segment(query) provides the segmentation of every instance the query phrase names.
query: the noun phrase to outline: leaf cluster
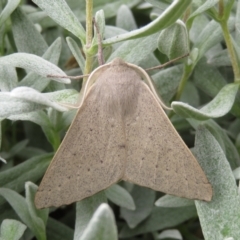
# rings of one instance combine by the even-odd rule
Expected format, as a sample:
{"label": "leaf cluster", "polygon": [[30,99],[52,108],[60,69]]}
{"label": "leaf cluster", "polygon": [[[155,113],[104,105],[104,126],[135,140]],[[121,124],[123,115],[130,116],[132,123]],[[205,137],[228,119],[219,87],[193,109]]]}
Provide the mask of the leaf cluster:
{"label": "leaf cluster", "polygon": [[[231,0],[174,0],[123,0],[111,1],[107,0],[93,1],[60,0],[56,1],[42,0],[25,1],[15,0],[2,0],[0,4],[0,110],[1,129],[0,140],[1,145],[0,160],[0,240],[36,239],[40,240],[93,239],[111,240],[115,239],[144,240],[158,239],[215,240],[240,239],[240,206],[239,191],[236,182],[240,177],[240,97],[238,89],[240,78],[240,47],[239,43],[240,31],[239,25],[240,2]],[[150,73],[157,91],[166,104],[170,104],[174,111],[168,114],[175,127],[192,150],[212,185],[214,193],[212,202],[194,201],[170,196],[128,183],[122,182],[76,204],[76,209],[72,206],[55,209],[36,210],[33,199],[39,183],[76,112],[67,108],[65,104],[73,104],[79,101],[85,81],[70,81],[67,75],[87,74],[97,66],[96,55],[98,51],[98,40],[96,32],[86,31],[82,24],[84,20],[89,27],[92,23],[91,6],[101,33],[104,58],[108,62],[117,57],[146,69],[164,63],[168,60],[189,53],[189,57],[172,65],[161,71],[155,70]]]}

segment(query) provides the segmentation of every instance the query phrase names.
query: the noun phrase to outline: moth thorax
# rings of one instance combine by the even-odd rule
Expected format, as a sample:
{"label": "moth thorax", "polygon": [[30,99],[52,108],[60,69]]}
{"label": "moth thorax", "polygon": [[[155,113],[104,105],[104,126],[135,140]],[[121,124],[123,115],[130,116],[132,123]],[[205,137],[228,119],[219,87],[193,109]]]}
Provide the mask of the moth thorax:
{"label": "moth thorax", "polygon": [[105,105],[104,107],[106,112],[109,116],[122,117],[130,115],[135,113],[137,105],[138,99],[139,87],[140,81],[135,79],[135,74],[131,75],[126,78],[126,76],[123,72],[117,76],[114,74],[111,75],[111,78],[101,78],[97,83],[98,99]]}

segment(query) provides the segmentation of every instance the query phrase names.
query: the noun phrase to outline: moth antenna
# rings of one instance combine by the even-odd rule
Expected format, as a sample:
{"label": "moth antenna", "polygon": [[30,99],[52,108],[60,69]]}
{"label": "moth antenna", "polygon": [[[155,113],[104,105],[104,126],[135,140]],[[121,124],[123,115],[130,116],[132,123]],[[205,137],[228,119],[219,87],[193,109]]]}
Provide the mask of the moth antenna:
{"label": "moth antenna", "polygon": [[99,27],[95,19],[96,18],[93,18],[93,22],[95,27],[98,41],[98,59],[99,65],[103,65],[105,63],[103,55],[102,44],[102,39],[99,29]]}
{"label": "moth antenna", "polygon": [[161,69],[173,63],[174,62],[178,61],[179,60],[188,56],[189,56],[189,53],[188,53],[184,55],[176,58],[172,60],[168,61],[168,62],[158,66],[153,67],[146,69],[145,70],[145,71],[149,71],[157,69]]}

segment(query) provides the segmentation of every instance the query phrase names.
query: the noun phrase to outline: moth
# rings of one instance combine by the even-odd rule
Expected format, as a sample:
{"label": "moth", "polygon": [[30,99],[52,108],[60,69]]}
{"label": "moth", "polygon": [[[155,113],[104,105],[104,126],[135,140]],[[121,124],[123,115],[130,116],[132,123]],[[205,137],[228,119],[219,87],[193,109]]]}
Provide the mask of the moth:
{"label": "moth", "polygon": [[117,58],[111,62],[99,67],[91,73],[88,80],[82,103],[64,139],[47,170],[36,194],[35,203],[37,208],[56,207],[79,201],[107,188],[113,184],[123,180],[169,194],[181,197],[210,201],[212,197],[212,187],[196,159],[178,134],[165,113],[153,88],[148,86],[143,80],[149,81],[149,76],[143,69],[133,64],[127,63]]}

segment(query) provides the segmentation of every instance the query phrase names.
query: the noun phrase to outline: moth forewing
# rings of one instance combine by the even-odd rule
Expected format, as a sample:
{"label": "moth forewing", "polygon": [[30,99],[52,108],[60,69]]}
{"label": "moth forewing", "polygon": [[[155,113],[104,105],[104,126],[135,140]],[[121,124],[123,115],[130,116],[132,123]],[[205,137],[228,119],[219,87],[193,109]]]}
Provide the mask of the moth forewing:
{"label": "moth forewing", "polygon": [[[66,135],[54,157],[40,185],[35,198],[35,203],[38,208],[43,208],[53,206],[57,207],[63,205],[69,204],[90,196],[108,187],[117,182],[123,177],[125,161],[126,157],[124,132],[123,126],[120,118],[112,118],[106,110],[104,106],[108,105],[107,99],[98,100],[101,95],[101,90],[99,93],[99,80],[90,86],[87,91],[82,104],[77,113]],[[101,66],[93,72],[88,82],[94,82],[91,77],[95,78],[94,74],[98,74],[105,71],[106,66]],[[110,86],[102,86],[107,88]]]}
{"label": "moth forewing", "polygon": [[124,179],[143,186],[149,187],[155,190],[182,197],[210,201],[212,197],[212,188],[207,179],[202,169],[191,152],[180,137],[161,107],[165,105],[157,98],[157,93],[153,91],[140,79],[143,78],[150,81],[149,77],[144,70],[132,64],[125,64],[140,74],[137,80],[141,83],[138,89],[138,103],[135,112],[132,116],[132,124],[129,120],[125,126],[125,131],[127,147],[127,164]]}
{"label": "moth forewing", "polygon": [[93,71],[89,76],[86,83],[83,94],[82,101],[79,107],[80,108],[87,94],[91,88],[97,80],[101,74],[104,69],[106,69],[109,65],[110,63],[106,64],[100,66]]}
{"label": "moth forewing", "polygon": [[167,107],[160,97],[156,91],[156,90],[153,84],[152,79],[151,79],[146,71],[140,67],[136,65],[128,63],[126,63],[128,66],[132,68],[138,72],[140,76],[144,79],[146,83],[149,87],[151,91],[156,99],[164,109],[168,110],[172,110],[172,108]]}
{"label": "moth forewing", "polygon": [[126,63],[120,59],[116,59],[108,64],[99,67],[93,71],[87,82],[81,106],[63,141],[53,159],[40,185],[34,202],[38,208],[68,204],[90,196],[123,179],[159,191],[178,196],[209,201],[212,196],[212,188],[199,164],[176,131],[160,105],[161,101],[157,98],[156,93],[143,82],[142,78],[149,80],[148,74],[141,68],[135,65]]}

